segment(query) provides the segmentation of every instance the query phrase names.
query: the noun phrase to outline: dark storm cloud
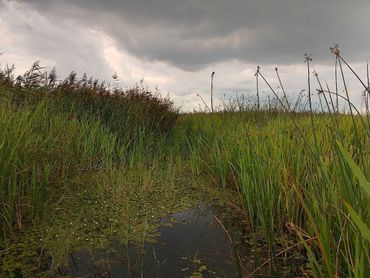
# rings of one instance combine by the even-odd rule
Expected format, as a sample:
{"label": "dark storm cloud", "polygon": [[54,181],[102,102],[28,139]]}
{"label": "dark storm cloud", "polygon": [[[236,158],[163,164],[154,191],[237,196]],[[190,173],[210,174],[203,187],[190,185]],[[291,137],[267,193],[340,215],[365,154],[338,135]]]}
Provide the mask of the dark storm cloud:
{"label": "dark storm cloud", "polygon": [[86,0],[60,1],[28,0],[26,2],[34,6],[44,15],[54,19],[55,25],[60,20],[72,20],[80,24],[103,30],[115,39],[118,45],[141,59],[164,61],[176,67],[189,70],[196,70],[221,61],[237,60],[249,63],[288,64],[301,62],[303,53],[312,53],[317,63],[324,63],[330,59],[329,46],[337,42],[342,48],[346,56],[354,61],[364,61],[370,54],[370,38],[369,34],[370,24],[368,17],[370,10],[370,1],[360,0],[260,0],[256,1],[246,0],[139,0],[135,1],[115,0],[106,1]]}

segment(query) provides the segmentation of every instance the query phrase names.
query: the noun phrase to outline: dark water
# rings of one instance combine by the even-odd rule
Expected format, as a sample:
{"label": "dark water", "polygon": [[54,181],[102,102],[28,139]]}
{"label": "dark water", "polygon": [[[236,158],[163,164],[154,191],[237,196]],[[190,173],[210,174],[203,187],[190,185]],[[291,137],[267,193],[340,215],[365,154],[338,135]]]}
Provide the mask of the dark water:
{"label": "dark water", "polygon": [[162,220],[162,224],[159,229],[159,235],[156,243],[146,243],[142,247],[131,245],[126,246],[116,242],[110,250],[96,252],[92,254],[85,252],[71,254],[68,274],[73,276],[92,277],[239,277],[238,270],[231,245],[220,225],[214,221],[213,211],[210,207],[201,206],[194,209],[173,214]]}

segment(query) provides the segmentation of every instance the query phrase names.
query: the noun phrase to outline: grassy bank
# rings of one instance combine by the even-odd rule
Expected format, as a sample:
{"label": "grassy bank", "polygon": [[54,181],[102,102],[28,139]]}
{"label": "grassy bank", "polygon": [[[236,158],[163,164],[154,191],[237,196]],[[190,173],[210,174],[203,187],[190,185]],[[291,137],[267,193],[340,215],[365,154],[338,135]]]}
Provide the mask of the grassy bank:
{"label": "grassy bank", "polygon": [[196,202],[210,198],[224,199],[223,205],[236,209],[248,235],[253,235],[267,247],[268,254],[250,275],[258,273],[263,262],[270,264],[275,258],[299,253],[307,262],[308,275],[316,277],[368,277],[370,273],[369,237],[370,217],[370,143],[369,116],[351,114],[325,113],[266,111],[223,112],[211,114],[178,114],[178,110],[168,98],[163,98],[138,87],[125,91],[83,77],[78,81],[74,73],[62,82],[55,82],[55,74],[46,75],[40,72],[37,64],[22,77],[16,79],[5,69],[0,76],[0,161],[1,240],[2,271],[5,276],[15,276],[17,271],[30,276],[43,272],[47,275],[58,273],[58,268],[66,263],[66,255],[73,250],[105,248],[113,238],[123,242],[148,240],[156,233],[155,221],[172,211],[187,208]]}
{"label": "grassy bank", "polygon": [[183,125],[192,130],[185,133],[191,135],[187,138],[193,175],[206,174],[215,185],[234,188],[243,197],[245,213],[251,233],[262,233],[270,249],[270,256],[276,254],[275,244],[279,242],[290,248],[292,239],[298,249],[305,247],[313,276],[320,277],[348,276],[355,277],[366,277],[369,272],[369,251],[368,229],[363,227],[369,227],[369,184],[365,177],[369,177],[369,146],[368,129],[362,126],[360,117],[355,119],[356,125],[361,126],[356,133],[350,116],[337,116],[334,123],[330,115],[314,115],[314,128],[309,115],[298,115],[282,113],[260,113],[256,120],[248,113],[241,114],[191,115],[183,119]]}

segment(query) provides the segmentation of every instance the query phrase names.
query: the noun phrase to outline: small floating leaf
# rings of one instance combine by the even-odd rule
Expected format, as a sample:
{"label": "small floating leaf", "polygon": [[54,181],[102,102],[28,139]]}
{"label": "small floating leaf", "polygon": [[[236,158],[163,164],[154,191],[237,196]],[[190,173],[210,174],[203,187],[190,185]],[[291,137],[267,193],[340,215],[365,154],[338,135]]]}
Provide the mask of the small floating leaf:
{"label": "small floating leaf", "polygon": [[199,272],[203,272],[203,271],[207,270],[207,269],[206,265],[201,265],[203,266],[200,266],[198,270]]}
{"label": "small floating leaf", "polygon": [[199,259],[195,259],[194,258],[193,263],[198,264],[202,263],[201,262]]}

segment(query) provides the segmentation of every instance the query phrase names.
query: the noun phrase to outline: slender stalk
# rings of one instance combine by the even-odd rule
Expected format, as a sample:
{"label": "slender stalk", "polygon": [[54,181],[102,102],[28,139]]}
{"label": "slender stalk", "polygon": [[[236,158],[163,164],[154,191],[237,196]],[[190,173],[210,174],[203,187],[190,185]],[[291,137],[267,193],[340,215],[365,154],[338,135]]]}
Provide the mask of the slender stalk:
{"label": "slender stalk", "polygon": [[318,140],[316,132],[316,127],[315,129],[314,121],[313,116],[314,118],[313,111],[311,94],[311,90],[310,71],[310,61],[312,61],[312,58],[307,54],[305,54],[305,61],[307,65],[307,76],[308,94],[308,99],[310,111],[310,115],[312,130],[314,138],[315,146],[317,152],[318,154]]}
{"label": "slender stalk", "polygon": [[[329,94],[330,101],[332,108],[333,113],[336,113],[336,109],[335,108],[333,99],[331,94]],[[325,82],[327,90],[329,91],[329,86],[327,82]]]}
{"label": "slender stalk", "polygon": [[369,63],[367,60],[367,86],[368,90],[367,88],[368,93],[364,92],[365,94],[365,99],[366,113],[368,116],[369,112],[369,100],[370,94],[369,89],[370,91],[370,86],[369,69]]}
{"label": "slender stalk", "polygon": [[312,58],[307,54],[305,54],[305,60],[307,67],[307,76],[308,94],[308,98],[310,111],[311,113],[313,112],[312,103],[311,89],[310,76],[310,61],[312,61]]}
{"label": "slender stalk", "polygon": [[306,89],[302,89],[299,94],[295,103],[293,107],[293,111],[294,113],[297,109],[297,108],[301,101],[303,93],[305,90]]}
{"label": "slender stalk", "polygon": [[[342,99],[346,101],[359,116],[361,114],[357,107],[347,98],[346,97],[331,91],[327,88],[328,89],[323,91],[332,95],[337,96]],[[369,121],[367,126],[363,117],[358,118],[360,119],[362,123],[366,133],[370,136],[370,130],[366,127],[370,126]]]}
{"label": "slender stalk", "polygon": [[201,100],[205,106],[208,110],[208,111],[212,113],[212,111],[201,96],[202,95],[198,94],[197,95]]}
{"label": "slender stalk", "polygon": [[266,84],[270,89],[279,102],[281,106],[282,106],[285,111],[289,112],[289,111],[285,106],[285,105],[282,101],[281,99],[276,92],[269,83],[266,79],[261,73],[258,67],[258,70],[257,75],[261,76],[261,77]]}
{"label": "slender stalk", "polygon": [[341,60],[339,60],[339,67],[342,78],[342,80],[344,88],[346,95],[347,100],[349,105],[349,108],[353,123],[355,131],[356,137],[358,136],[357,129],[355,124],[354,115],[351,103],[350,102],[349,94],[348,90],[347,85],[344,74],[341,62]]}
{"label": "slender stalk", "polygon": [[[324,98],[326,105],[327,108],[329,113],[331,113],[331,111],[330,106],[326,97],[324,93],[323,87],[320,80],[318,75],[316,71],[314,71],[314,76],[315,76],[320,88],[320,90],[318,90],[318,93],[319,95],[322,94]],[[321,100],[320,103],[322,106]],[[323,110],[324,113],[324,108],[322,108]]]}
{"label": "slender stalk", "polygon": [[355,76],[365,89],[370,94],[369,89],[359,76],[354,70],[344,59],[339,53],[338,55],[339,59],[346,65]]}
{"label": "slender stalk", "polygon": [[257,110],[260,110],[260,105],[259,90],[259,78],[258,80],[260,70],[260,66],[257,66],[257,70],[255,74],[256,80],[256,86],[257,102]]}
{"label": "slender stalk", "polygon": [[213,81],[215,73],[216,72],[212,72],[211,77],[211,109],[212,113],[214,112],[213,99]]}
{"label": "slender stalk", "polygon": [[338,94],[339,96],[338,89],[338,78],[337,73],[338,69],[337,71],[338,65],[338,59],[336,56],[335,63],[335,85],[336,101],[336,112],[339,113],[339,98]]}
{"label": "slender stalk", "polygon": [[280,86],[282,90],[284,97],[286,101],[287,106],[289,111],[291,111],[290,105],[285,91],[283,84],[282,84],[278,70],[277,66],[275,69],[275,71],[279,81]]}

